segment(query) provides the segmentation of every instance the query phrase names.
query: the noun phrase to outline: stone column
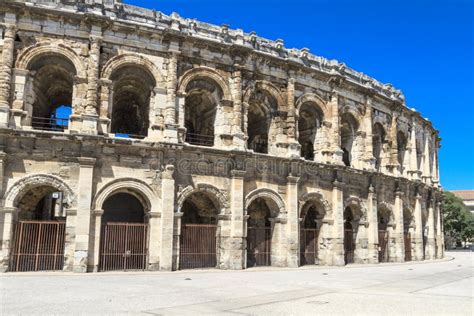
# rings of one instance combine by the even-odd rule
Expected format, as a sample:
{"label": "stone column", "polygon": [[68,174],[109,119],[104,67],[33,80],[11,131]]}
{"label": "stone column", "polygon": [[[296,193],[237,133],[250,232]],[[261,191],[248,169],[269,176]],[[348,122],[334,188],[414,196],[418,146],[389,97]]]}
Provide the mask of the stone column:
{"label": "stone column", "polygon": [[[161,213],[156,210],[151,209],[147,214],[148,224],[148,241],[149,239],[148,247],[149,251],[148,264],[148,270],[152,271],[156,271],[160,269],[160,255],[161,251],[160,242],[160,237],[162,229],[161,222]],[[157,209],[159,207],[154,207]]]}
{"label": "stone column", "polygon": [[400,176],[402,175],[402,166],[400,166],[398,159],[398,148],[397,131],[398,133],[397,126],[397,121],[398,115],[395,113],[393,113],[391,121],[390,130],[390,148],[389,161],[386,166],[388,172],[393,175]]}
{"label": "stone column", "polygon": [[437,250],[438,250],[436,254],[437,259],[442,259],[444,256],[444,237],[443,230],[441,224],[441,215],[442,217],[441,208],[441,202],[437,201],[439,202],[436,202],[436,206],[435,211],[437,215],[436,224],[436,232]]}
{"label": "stone column", "polygon": [[0,272],[7,272],[9,265],[10,255],[12,244],[13,227],[18,215],[19,209],[15,208],[10,208],[2,207],[0,210],[0,225],[2,233],[1,237],[0,246]]}
{"label": "stone column", "polygon": [[175,181],[173,176],[174,172],[174,165],[167,165],[164,172],[162,173],[161,188],[161,236],[159,260],[159,269],[163,271],[171,271],[173,267],[174,230],[176,229],[175,225]]}
{"label": "stone column", "polygon": [[[367,233],[367,249],[368,253],[367,260],[368,263],[378,263],[378,249],[379,245],[378,234],[378,229],[377,206],[377,199],[374,187],[370,185],[368,193],[367,204],[367,214],[368,228],[366,229]],[[364,245],[358,245],[360,247]]]}
{"label": "stone column", "polygon": [[87,272],[87,268],[89,253],[90,223],[92,198],[93,176],[94,167],[96,160],[95,158],[90,158],[80,157],[78,160],[80,165],[78,189],[77,214],[76,223],[76,232],[75,236],[76,240],[75,244],[74,263],[73,272]]}
{"label": "stone column", "polygon": [[[372,116],[373,112],[372,105],[372,98],[367,96],[366,101],[366,109],[363,120],[364,124],[364,136],[365,138],[363,156],[364,154],[364,166],[360,167],[365,168],[368,170],[375,170],[375,164],[376,160],[373,154],[373,141],[372,120]],[[382,150],[381,155],[384,154]]]}
{"label": "stone column", "polygon": [[172,248],[172,270],[178,270],[180,265],[179,261],[180,249],[181,226],[182,217],[184,213],[180,212],[175,212],[173,213],[174,217],[173,231]]}
{"label": "stone column", "polygon": [[230,192],[231,198],[230,202],[231,218],[231,240],[229,244],[230,250],[230,260],[227,268],[232,269],[242,269],[245,267],[246,243],[245,235],[246,237],[245,225],[246,219],[244,215],[245,214],[244,195],[244,179],[245,171],[241,170],[231,170],[231,188]]}
{"label": "stone column", "polygon": [[416,195],[414,214],[414,220],[415,226],[413,238],[413,242],[415,247],[414,252],[414,260],[419,261],[423,260],[423,232],[422,217],[421,200],[422,196],[419,194]]}
{"label": "stone column", "polygon": [[113,97],[113,84],[111,80],[107,79],[100,79],[100,88],[99,111],[99,127],[98,133],[100,134],[107,135],[110,131],[110,124],[111,120],[109,116],[109,111],[111,110],[112,104],[111,104]]}
{"label": "stone column", "polygon": [[432,147],[433,152],[432,171],[432,184],[436,187],[440,186],[439,185],[439,181],[438,164],[438,141],[435,139],[433,142],[433,149]]}
{"label": "stone column", "polygon": [[296,127],[296,120],[295,97],[295,78],[289,78],[287,85],[287,104],[288,110],[287,125],[288,157],[300,158],[300,153],[301,145],[297,142]]}
{"label": "stone column", "polygon": [[[238,69],[232,73],[232,85],[231,89],[233,100],[233,124],[232,129],[233,141],[233,145],[235,150],[245,150],[245,136],[242,130],[242,82],[242,75],[240,69]],[[237,68],[240,66],[234,66]]]}
{"label": "stone column", "polygon": [[291,176],[291,175],[287,177],[287,216],[286,233],[287,267],[298,267],[300,258],[299,253],[299,225],[298,202],[298,185],[299,177]]}
{"label": "stone column", "polygon": [[434,208],[434,203],[435,205],[434,199],[430,199],[428,207],[427,232],[426,257],[425,259],[431,260],[436,259],[435,246],[435,229]]}
{"label": "stone column", "polygon": [[92,215],[93,217],[93,234],[91,234],[91,241],[93,245],[90,250],[89,263],[90,269],[94,272],[99,272],[100,252],[100,237],[102,230],[102,216],[104,212],[101,208],[93,211]]}
{"label": "stone column", "polygon": [[411,179],[414,180],[418,180],[419,178],[419,173],[417,161],[416,137],[416,126],[414,120],[413,123],[410,135],[409,152],[409,174]]}
{"label": "stone column", "polygon": [[331,129],[330,134],[331,134],[329,138],[331,143],[330,145],[333,156],[332,161],[334,164],[343,165],[343,152],[340,146],[340,138],[339,131],[340,127],[339,120],[339,95],[337,91],[333,91],[330,99],[329,106],[331,110]]}
{"label": "stone column", "polygon": [[[167,93],[166,105],[164,113],[165,130],[164,133],[164,140],[168,142],[178,142],[178,132],[176,123],[176,112],[177,96],[176,92],[178,80],[177,78],[178,66],[178,52],[171,52],[169,56],[168,65],[167,79],[166,84],[166,95]],[[183,117],[183,123],[184,121],[184,111],[178,114]]]}
{"label": "stone column", "polygon": [[8,127],[9,120],[10,100],[10,93],[12,85],[12,73],[14,53],[14,42],[16,34],[16,24],[3,24],[4,34],[3,45],[0,63],[0,127]]}
{"label": "stone column", "polygon": [[394,224],[393,229],[393,239],[395,240],[394,251],[390,256],[390,261],[395,262],[403,262],[404,260],[405,249],[404,240],[404,230],[403,207],[403,203],[402,198],[403,192],[398,190],[395,193],[395,199],[393,215],[394,215],[393,224]]}
{"label": "stone column", "polygon": [[344,183],[340,182],[336,179],[333,183],[332,196],[333,217],[333,221],[332,242],[331,240],[332,250],[331,252],[332,256],[332,260],[331,265],[341,266],[345,265],[344,258],[344,221],[343,214],[344,210],[343,195],[343,187]]}
{"label": "stone column", "polygon": [[424,146],[423,161],[423,167],[422,165],[423,171],[422,178],[424,183],[429,184],[430,186],[432,177],[430,169],[430,147],[429,145],[431,140],[429,135],[426,135],[425,138]]}

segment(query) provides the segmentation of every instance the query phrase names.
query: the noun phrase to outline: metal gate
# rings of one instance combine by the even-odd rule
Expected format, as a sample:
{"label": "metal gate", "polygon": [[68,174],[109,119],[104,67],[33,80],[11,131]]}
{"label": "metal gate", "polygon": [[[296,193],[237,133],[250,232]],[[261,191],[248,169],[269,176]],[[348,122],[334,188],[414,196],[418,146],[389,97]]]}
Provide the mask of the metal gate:
{"label": "metal gate", "polygon": [[38,271],[57,271],[63,269],[64,261],[65,231],[65,222],[61,221],[19,221],[15,226],[12,247],[9,271],[15,272]]}
{"label": "metal gate", "polygon": [[107,223],[102,226],[100,256],[99,271],[128,270],[145,270],[147,266],[148,249],[147,248],[147,224],[139,223]]}
{"label": "metal gate", "polygon": [[353,232],[352,229],[345,229],[344,232],[344,259],[346,264],[353,263],[354,263],[354,252],[355,248]]}
{"label": "metal gate", "polygon": [[404,236],[405,257],[405,261],[411,261],[412,259],[412,252],[411,237],[410,233],[405,233]]}
{"label": "metal gate", "polygon": [[378,239],[379,247],[378,252],[379,262],[388,262],[389,257],[388,250],[388,244],[389,238],[388,234],[386,230],[379,230],[378,233]]}
{"label": "metal gate", "polygon": [[316,229],[303,229],[303,227],[300,231],[300,265],[313,265],[318,263],[318,237],[319,231]]}
{"label": "metal gate", "polygon": [[247,236],[247,267],[266,266],[271,266],[271,241],[272,231],[270,227],[248,227]]}
{"label": "metal gate", "polygon": [[215,268],[217,265],[217,225],[195,224],[183,224],[182,226],[180,242],[180,269],[211,268]]}

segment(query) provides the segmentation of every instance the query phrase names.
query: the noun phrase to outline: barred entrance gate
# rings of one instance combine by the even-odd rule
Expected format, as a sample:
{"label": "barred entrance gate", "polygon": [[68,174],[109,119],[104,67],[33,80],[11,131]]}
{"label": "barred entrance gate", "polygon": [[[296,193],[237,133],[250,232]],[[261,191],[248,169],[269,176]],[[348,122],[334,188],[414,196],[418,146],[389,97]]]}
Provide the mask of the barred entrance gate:
{"label": "barred entrance gate", "polygon": [[354,255],[355,247],[353,235],[353,230],[351,229],[347,229],[347,227],[344,231],[344,256],[345,264],[354,263]]}
{"label": "barred entrance gate", "polygon": [[145,270],[147,266],[148,249],[147,248],[147,224],[139,223],[119,223],[109,222],[102,226],[100,254],[99,271],[128,270]]}
{"label": "barred entrance gate", "polygon": [[15,226],[9,267],[9,271],[16,272],[39,271],[59,271],[63,269],[64,261],[65,231],[65,221],[19,221]]}
{"label": "barred entrance gate", "polygon": [[271,266],[271,227],[248,227],[247,234],[247,267],[266,266]]}
{"label": "barred entrance gate", "polygon": [[218,226],[210,224],[183,224],[182,226],[180,244],[180,258],[179,263],[181,269],[210,268],[215,268],[217,265],[217,232]]}
{"label": "barred entrance gate", "polygon": [[318,239],[319,231],[316,229],[308,229],[302,228],[300,231],[300,265],[313,265],[318,263]]}
{"label": "barred entrance gate", "polygon": [[388,234],[386,230],[379,230],[378,233],[378,241],[379,245],[378,254],[378,258],[379,262],[388,262],[389,257],[388,250],[388,242],[389,238]]}
{"label": "barred entrance gate", "polygon": [[405,261],[411,261],[412,259],[412,252],[411,237],[410,233],[404,233],[404,238],[405,256]]}

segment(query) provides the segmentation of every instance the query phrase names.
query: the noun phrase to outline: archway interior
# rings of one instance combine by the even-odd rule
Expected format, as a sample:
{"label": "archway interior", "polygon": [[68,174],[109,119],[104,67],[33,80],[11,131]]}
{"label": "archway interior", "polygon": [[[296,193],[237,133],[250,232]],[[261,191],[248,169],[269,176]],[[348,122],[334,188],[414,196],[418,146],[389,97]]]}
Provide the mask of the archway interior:
{"label": "archway interior", "polygon": [[111,223],[145,223],[146,218],[145,215],[145,210],[143,205],[141,201],[134,195],[129,193],[119,192],[107,198],[103,204],[102,224]]}
{"label": "archway interior", "polygon": [[248,227],[254,227],[258,228],[267,227],[267,228],[271,227],[271,223],[270,219],[272,218],[272,214],[271,209],[272,205],[262,198],[257,198],[250,204],[247,211],[249,216],[248,221]]}
{"label": "archway interior", "polygon": [[63,131],[68,125],[68,119],[71,111],[74,83],[74,78],[76,75],[76,70],[73,64],[69,60],[62,56],[53,54],[39,57],[33,62],[29,68],[32,75],[32,84],[31,95],[27,98],[26,109],[31,117],[32,128]]}
{"label": "archway interior", "polygon": [[350,206],[349,206],[345,208],[344,215],[344,227],[347,231],[348,229],[352,230],[353,228],[352,224],[354,221],[354,217],[353,212]]}
{"label": "archway interior", "polygon": [[218,203],[207,194],[202,192],[196,192],[187,198],[184,202],[182,208],[183,215],[182,220],[182,224],[199,224],[216,225],[218,221],[219,208],[217,207]]}
{"label": "archway interior", "polygon": [[343,218],[344,216],[344,260],[346,264],[354,262],[355,244],[356,246],[355,239],[355,227],[353,227],[353,224],[356,219],[354,215],[353,209],[349,206],[347,206],[344,211]]}
{"label": "archway interior", "polygon": [[128,65],[115,70],[110,78],[113,82],[111,124],[111,132],[119,137],[130,138],[142,138],[147,135],[149,124],[149,112],[151,95],[156,83],[153,77],[148,71],[141,67],[137,66]]}
{"label": "archway interior", "polygon": [[359,125],[357,121],[354,116],[348,113],[344,113],[341,117],[341,148],[343,152],[343,163],[347,166],[351,166],[352,161],[353,159],[356,140],[357,130],[358,132]]}
{"label": "archway interior", "polygon": [[317,133],[321,126],[322,120],[322,114],[320,110],[314,104],[307,102],[302,105],[299,113],[298,124],[298,141],[301,146],[301,156],[308,160],[314,160],[314,149],[317,138]]}
{"label": "archway interior", "polygon": [[383,127],[380,123],[376,123],[373,127],[373,132],[372,130],[373,136],[372,140],[373,142],[373,155],[375,159],[375,167],[377,171],[380,171],[382,162],[383,148],[385,141],[386,135],[385,131]]}
{"label": "archway interior", "polygon": [[[423,140],[421,139],[417,139],[416,141],[416,145],[417,163],[417,170],[422,170],[423,150],[424,152],[423,144]],[[427,157],[426,157],[427,159],[429,158]]]}
{"label": "archway interior", "polygon": [[400,170],[401,170],[403,174],[404,168],[405,157],[406,155],[407,145],[407,138],[403,132],[399,131],[397,134],[397,144],[398,158],[398,162],[400,166]]}
{"label": "archway interior", "polygon": [[216,119],[217,109],[219,104],[223,97],[223,93],[219,86],[212,80],[205,78],[198,78],[190,82],[186,88],[185,113],[186,141],[191,144],[206,146],[214,146],[214,139]]}
{"label": "archway interior", "polygon": [[383,209],[381,210],[379,209],[377,213],[378,223],[378,229],[381,230],[387,230],[388,224],[390,220],[390,215],[388,211]]}
{"label": "archway interior", "polygon": [[323,214],[320,210],[317,203],[311,201],[306,203],[303,209],[303,217],[302,228],[307,229],[319,229],[318,225],[318,221],[322,219],[324,215]]}
{"label": "archway interior", "polygon": [[409,210],[408,209],[404,209],[403,212],[403,218],[404,232],[406,235],[409,231],[410,225],[412,221],[412,216]]}
{"label": "archway interior", "polygon": [[51,186],[38,186],[28,190],[18,202],[19,213],[18,220],[59,220],[64,218],[65,214],[62,201],[63,197],[63,193]]}
{"label": "archway interior", "polygon": [[247,117],[248,117],[247,126],[247,131],[248,137],[247,144],[248,148],[260,153],[268,153],[268,145],[271,138],[271,126],[273,113],[275,112],[278,107],[275,98],[270,95],[265,91],[257,90],[251,97],[249,101],[249,107]]}

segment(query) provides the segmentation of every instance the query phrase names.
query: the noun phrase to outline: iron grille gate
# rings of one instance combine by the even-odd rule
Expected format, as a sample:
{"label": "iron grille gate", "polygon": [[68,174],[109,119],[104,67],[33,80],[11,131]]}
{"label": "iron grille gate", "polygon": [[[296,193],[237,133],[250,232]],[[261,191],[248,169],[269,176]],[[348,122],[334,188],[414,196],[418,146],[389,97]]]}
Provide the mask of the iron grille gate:
{"label": "iron grille gate", "polygon": [[9,270],[13,272],[40,271],[55,271],[63,269],[64,261],[65,229],[65,222],[61,221],[19,221],[15,226]]}
{"label": "iron grille gate", "polygon": [[139,223],[107,223],[102,226],[99,271],[128,270],[145,270],[147,266],[147,257],[148,253],[147,244],[147,224]]}
{"label": "iron grille gate", "polygon": [[247,267],[264,266],[271,266],[271,227],[248,227],[247,238]]}
{"label": "iron grille gate", "polygon": [[313,265],[318,263],[318,237],[319,231],[316,229],[303,229],[303,227],[300,231],[300,261],[301,265]]}
{"label": "iron grille gate", "polygon": [[405,233],[404,236],[405,257],[405,261],[411,261],[412,259],[412,252],[411,237],[410,233]]}
{"label": "iron grille gate", "polygon": [[378,233],[378,239],[379,247],[378,252],[379,262],[388,262],[389,256],[388,251],[389,249],[388,244],[389,238],[388,234],[386,230],[379,230]]}
{"label": "iron grille gate", "polygon": [[346,264],[353,263],[354,263],[354,253],[355,247],[352,229],[345,229],[344,232],[344,256],[345,262]]}
{"label": "iron grille gate", "polygon": [[217,265],[217,225],[197,224],[183,224],[182,227],[180,242],[180,269],[211,268],[215,268]]}

